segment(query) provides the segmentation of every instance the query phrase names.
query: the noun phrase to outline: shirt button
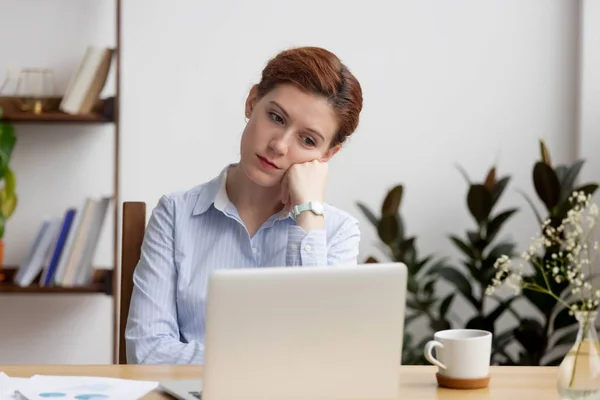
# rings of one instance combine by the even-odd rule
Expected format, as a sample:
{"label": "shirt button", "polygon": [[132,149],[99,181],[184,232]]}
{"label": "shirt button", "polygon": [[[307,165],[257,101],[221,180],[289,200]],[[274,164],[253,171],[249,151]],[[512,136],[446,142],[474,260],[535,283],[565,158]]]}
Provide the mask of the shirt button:
{"label": "shirt button", "polygon": [[257,252],[257,249],[256,248],[252,248],[253,255],[254,254],[258,253]]}
{"label": "shirt button", "polygon": [[310,245],[306,245],[304,249],[309,252],[311,251],[312,247]]}

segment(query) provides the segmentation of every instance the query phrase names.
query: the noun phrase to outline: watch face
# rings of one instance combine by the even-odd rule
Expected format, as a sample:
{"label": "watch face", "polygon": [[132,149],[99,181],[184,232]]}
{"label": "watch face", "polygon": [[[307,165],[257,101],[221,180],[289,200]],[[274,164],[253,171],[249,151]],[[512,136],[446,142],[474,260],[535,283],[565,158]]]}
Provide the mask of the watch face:
{"label": "watch face", "polygon": [[312,209],[315,213],[320,214],[321,214],[324,212],[324,208],[322,204],[320,203],[313,203],[312,205]]}

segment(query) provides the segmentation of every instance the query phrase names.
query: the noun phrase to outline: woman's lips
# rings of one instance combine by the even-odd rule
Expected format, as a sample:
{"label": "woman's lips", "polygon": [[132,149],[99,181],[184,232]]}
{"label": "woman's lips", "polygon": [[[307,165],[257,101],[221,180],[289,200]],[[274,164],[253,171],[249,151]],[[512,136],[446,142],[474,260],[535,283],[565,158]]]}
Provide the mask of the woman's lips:
{"label": "woman's lips", "polygon": [[261,164],[264,168],[271,169],[279,169],[279,167],[265,158],[260,156],[261,155],[257,155],[258,158]]}

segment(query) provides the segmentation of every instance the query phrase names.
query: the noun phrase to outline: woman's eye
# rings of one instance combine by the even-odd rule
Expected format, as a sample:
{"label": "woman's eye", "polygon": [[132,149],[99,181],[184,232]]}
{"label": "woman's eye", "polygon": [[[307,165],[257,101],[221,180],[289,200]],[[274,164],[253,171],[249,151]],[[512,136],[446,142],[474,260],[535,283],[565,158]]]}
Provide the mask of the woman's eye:
{"label": "woman's eye", "polygon": [[306,136],[303,140],[306,145],[314,147],[316,144],[310,137]]}
{"label": "woman's eye", "polygon": [[272,112],[269,113],[271,119],[275,122],[280,124],[284,122],[282,118],[277,114]]}

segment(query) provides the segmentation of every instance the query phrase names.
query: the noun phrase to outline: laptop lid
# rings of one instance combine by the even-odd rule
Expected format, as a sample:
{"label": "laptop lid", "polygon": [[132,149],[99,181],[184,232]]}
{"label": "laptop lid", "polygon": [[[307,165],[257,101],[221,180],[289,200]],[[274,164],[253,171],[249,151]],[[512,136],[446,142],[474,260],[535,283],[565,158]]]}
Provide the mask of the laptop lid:
{"label": "laptop lid", "polygon": [[202,400],[270,399],[397,399],[402,348],[407,274],[406,266],[400,262],[339,267],[290,267],[218,270],[210,276],[207,297],[204,374]]}

